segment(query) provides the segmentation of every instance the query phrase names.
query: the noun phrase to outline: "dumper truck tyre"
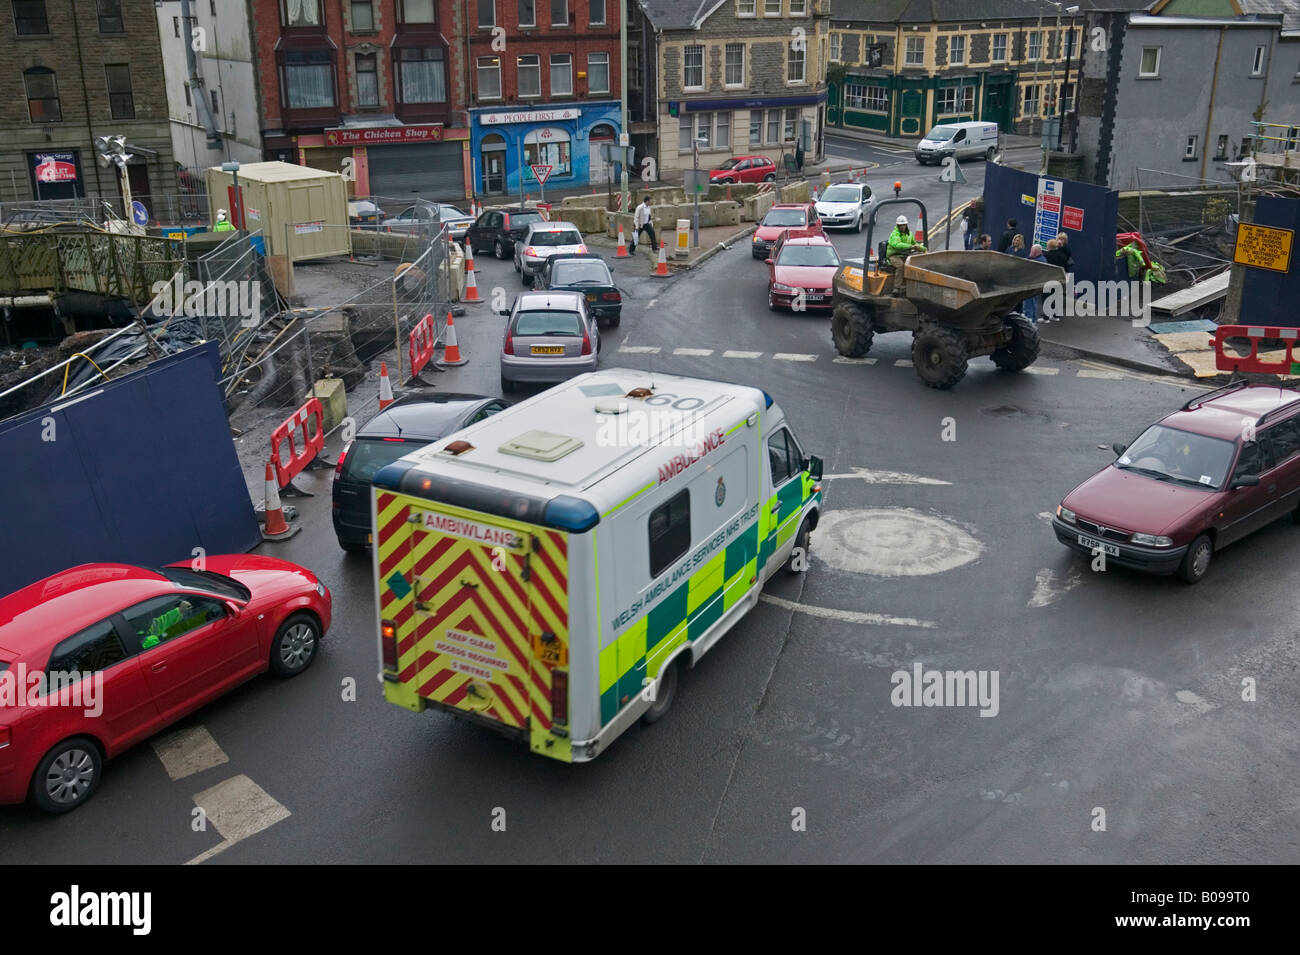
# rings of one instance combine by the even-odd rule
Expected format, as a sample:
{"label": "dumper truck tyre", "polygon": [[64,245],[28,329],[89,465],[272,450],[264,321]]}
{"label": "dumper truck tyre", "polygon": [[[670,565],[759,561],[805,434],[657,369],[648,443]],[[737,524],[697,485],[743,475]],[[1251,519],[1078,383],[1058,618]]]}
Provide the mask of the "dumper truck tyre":
{"label": "dumper truck tyre", "polygon": [[1015,314],[1005,317],[1004,324],[1012,331],[1012,339],[1008,344],[993,351],[990,356],[999,369],[1011,372],[1017,372],[1031,365],[1038,358],[1040,347],[1040,338],[1036,326],[1022,315]]}
{"label": "dumper truck tyre", "polygon": [[679,682],[682,657],[678,657],[666,665],[666,669],[662,670],[655,692],[655,700],[640,718],[645,725],[651,725],[657,722],[665,716],[670,708],[675,698]]}
{"label": "dumper truck tyre", "polygon": [[872,344],[873,332],[870,312],[862,304],[849,301],[844,301],[835,306],[831,326],[833,344],[839,354],[845,357],[860,358],[867,354]]}
{"label": "dumper truck tyre", "polygon": [[964,337],[954,329],[936,325],[922,325],[913,336],[912,358],[915,371],[923,383],[932,388],[941,389],[951,389],[966,374],[968,359]]}

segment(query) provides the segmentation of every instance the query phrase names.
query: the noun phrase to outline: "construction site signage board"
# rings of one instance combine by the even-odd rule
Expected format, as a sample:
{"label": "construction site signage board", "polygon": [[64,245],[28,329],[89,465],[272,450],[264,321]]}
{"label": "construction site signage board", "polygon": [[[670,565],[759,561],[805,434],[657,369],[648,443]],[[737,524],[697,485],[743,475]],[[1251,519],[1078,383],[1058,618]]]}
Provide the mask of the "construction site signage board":
{"label": "construction site signage board", "polygon": [[1050,240],[1055,238],[1060,230],[1063,187],[1063,181],[1042,177],[1038,181],[1035,209],[1035,217],[1033,241],[1045,247]]}
{"label": "construction site signage board", "polygon": [[1073,231],[1083,231],[1084,211],[1082,208],[1071,206],[1064,206],[1062,214],[1062,228]]}
{"label": "construction site signage board", "polygon": [[1294,235],[1294,230],[1246,223],[1239,223],[1233,261],[1238,264],[1280,272],[1288,272]]}

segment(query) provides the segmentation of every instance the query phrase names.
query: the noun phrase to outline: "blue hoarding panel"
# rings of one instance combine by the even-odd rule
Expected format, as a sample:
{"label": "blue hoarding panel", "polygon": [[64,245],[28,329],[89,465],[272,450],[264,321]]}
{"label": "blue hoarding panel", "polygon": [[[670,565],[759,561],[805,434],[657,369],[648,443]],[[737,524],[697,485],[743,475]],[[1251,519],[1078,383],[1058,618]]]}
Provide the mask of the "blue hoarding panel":
{"label": "blue hoarding panel", "polygon": [[[1300,327],[1300,312],[1293,306],[1300,296],[1300,282],[1297,278],[1296,258],[1297,250],[1293,234],[1291,257],[1287,273],[1252,267],[1244,267],[1239,324],[1272,327]],[[1300,200],[1284,197],[1265,197],[1257,201],[1254,219],[1255,224],[1293,230],[1300,229]]]}

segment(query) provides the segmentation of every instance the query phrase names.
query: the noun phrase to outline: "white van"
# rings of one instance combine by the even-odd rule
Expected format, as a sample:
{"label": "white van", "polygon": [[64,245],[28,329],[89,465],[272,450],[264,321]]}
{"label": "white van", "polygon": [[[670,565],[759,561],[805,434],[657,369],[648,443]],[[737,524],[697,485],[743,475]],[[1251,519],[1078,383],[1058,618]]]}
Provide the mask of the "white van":
{"label": "white van", "polygon": [[756,603],[766,579],[781,569],[806,570],[809,539],[820,514],[822,462],[804,452],[771,396],[756,388],[629,369],[611,369],[581,375],[403,457],[373,476],[372,517],[380,674],[387,701],[416,712],[433,708],[505,732],[544,756],[567,762],[590,761],[638,718],[655,722],[673,702],[680,668],[694,664]]}
{"label": "white van", "polygon": [[999,124],[988,122],[962,122],[935,125],[915,147],[915,157],[919,164],[940,163],[948,156],[955,156],[960,160],[970,158],[982,158],[992,161],[999,148]]}

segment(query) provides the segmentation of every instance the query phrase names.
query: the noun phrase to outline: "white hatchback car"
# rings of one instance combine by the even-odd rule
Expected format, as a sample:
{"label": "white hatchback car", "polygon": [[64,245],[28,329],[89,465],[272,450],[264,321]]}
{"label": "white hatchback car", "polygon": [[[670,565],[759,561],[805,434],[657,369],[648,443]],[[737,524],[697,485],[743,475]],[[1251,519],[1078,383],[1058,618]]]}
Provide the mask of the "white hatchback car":
{"label": "white hatchback car", "polygon": [[864,183],[845,182],[829,186],[816,202],[816,210],[824,228],[850,228],[859,233],[870,208],[872,192],[869,186]]}
{"label": "white hatchback car", "polygon": [[522,240],[514,244],[514,266],[526,286],[531,286],[536,276],[542,269],[550,256],[558,254],[585,254],[588,249],[579,230],[573,223],[561,221],[533,222]]}

